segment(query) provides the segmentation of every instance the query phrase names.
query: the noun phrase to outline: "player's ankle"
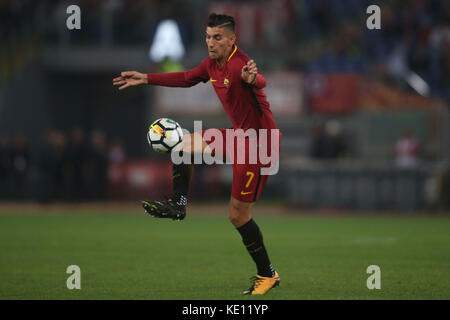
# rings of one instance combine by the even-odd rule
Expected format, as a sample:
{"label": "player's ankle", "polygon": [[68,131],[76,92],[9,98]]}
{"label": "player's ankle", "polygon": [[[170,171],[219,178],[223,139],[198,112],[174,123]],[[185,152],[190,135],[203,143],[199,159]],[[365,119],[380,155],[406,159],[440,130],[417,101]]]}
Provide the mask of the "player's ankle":
{"label": "player's ankle", "polygon": [[182,208],[186,207],[187,203],[187,197],[183,195],[174,195],[173,200],[176,204],[178,206]]}
{"label": "player's ankle", "polygon": [[261,270],[257,272],[258,275],[262,277],[269,278],[270,278],[274,277],[275,273],[271,271],[273,270],[268,269],[266,270]]}

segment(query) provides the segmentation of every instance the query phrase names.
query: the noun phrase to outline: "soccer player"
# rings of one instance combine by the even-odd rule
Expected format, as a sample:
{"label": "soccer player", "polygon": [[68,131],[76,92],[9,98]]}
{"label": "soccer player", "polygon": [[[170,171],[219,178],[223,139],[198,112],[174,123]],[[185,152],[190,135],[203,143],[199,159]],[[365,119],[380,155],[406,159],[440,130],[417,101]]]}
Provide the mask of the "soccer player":
{"label": "soccer player", "polygon": [[[113,84],[119,86],[119,90],[132,86],[144,84],[174,87],[189,87],[201,82],[210,81],[233,125],[233,129],[278,130],[263,89],[266,84],[265,78],[259,73],[255,62],[237,47],[234,18],[228,15],[211,13],[206,29],[206,42],[209,55],[196,67],[188,71],[160,74],[145,74],[134,71],[122,72],[120,76],[113,79]],[[229,211],[229,219],[241,235],[245,246],[257,266],[257,276],[252,278],[252,286],[243,294],[264,294],[279,284],[280,277],[271,264],[260,229],[251,216],[251,210],[268,179],[268,175],[261,175],[262,163],[253,164],[247,163],[241,164],[233,162],[233,179]],[[187,195],[192,172],[192,164],[173,164],[173,197],[165,201],[143,201],[142,204],[146,212],[155,217],[183,220],[186,214]],[[203,138],[206,130],[183,136],[180,151],[191,153],[206,151],[213,141]],[[248,149],[248,143],[259,143],[254,139],[248,139],[246,143]],[[225,129],[219,129],[222,133],[225,139]],[[202,146],[200,151],[197,146]]]}

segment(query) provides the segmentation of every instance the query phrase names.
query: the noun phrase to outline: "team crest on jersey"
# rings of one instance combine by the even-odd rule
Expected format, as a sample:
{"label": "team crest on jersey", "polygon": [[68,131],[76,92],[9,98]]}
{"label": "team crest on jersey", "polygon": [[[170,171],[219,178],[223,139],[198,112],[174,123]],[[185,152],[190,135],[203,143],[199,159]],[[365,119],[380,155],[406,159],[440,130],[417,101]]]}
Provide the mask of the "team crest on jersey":
{"label": "team crest on jersey", "polygon": [[224,84],[227,88],[228,87],[230,82],[226,77],[224,80]]}

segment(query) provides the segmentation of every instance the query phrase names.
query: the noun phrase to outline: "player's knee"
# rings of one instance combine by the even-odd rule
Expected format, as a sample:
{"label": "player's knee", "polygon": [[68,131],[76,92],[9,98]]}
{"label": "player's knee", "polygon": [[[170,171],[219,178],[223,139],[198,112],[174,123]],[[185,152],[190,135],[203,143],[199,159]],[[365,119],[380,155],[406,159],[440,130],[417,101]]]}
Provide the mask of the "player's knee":
{"label": "player's knee", "polygon": [[188,134],[190,135],[184,135],[181,143],[177,149],[179,149],[176,151],[182,151],[186,153],[193,153],[194,149],[194,143],[193,134]]}
{"label": "player's knee", "polygon": [[229,216],[229,220],[232,224],[236,226],[236,225],[239,224],[239,220],[240,222],[239,216],[235,211],[231,210],[230,209]]}
{"label": "player's knee", "polygon": [[183,152],[194,154],[195,153],[202,153],[206,146],[207,146],[206,142],[204,142],[201,135],[197,133],[194,133],[186,135],[183,136],[180,148]]}
{"label": "player's knee", "polygon": [[244,210],[244,208],[236,206],[231,203],[230,206],[229,215],[229,219],[232,224],[236,227],[239,227],[243,225],[249,221],[251,217],[250,214],[249,210]]}

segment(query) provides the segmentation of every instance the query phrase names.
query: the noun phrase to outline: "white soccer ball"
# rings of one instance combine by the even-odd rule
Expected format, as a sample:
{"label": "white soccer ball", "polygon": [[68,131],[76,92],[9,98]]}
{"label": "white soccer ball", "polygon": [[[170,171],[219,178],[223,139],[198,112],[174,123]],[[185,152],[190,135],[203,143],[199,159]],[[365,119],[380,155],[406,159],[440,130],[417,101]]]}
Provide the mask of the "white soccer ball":
{"label": "white soccer ball", "polygon": [[180,126],[176,121],[166,118],[160,118],[153,122],[150,126],[147,134],[147,138],[149,143],[154,150],[161,153],[168,153],[172,151],[174,147],[181,143],[183,135],[182,130]]}

